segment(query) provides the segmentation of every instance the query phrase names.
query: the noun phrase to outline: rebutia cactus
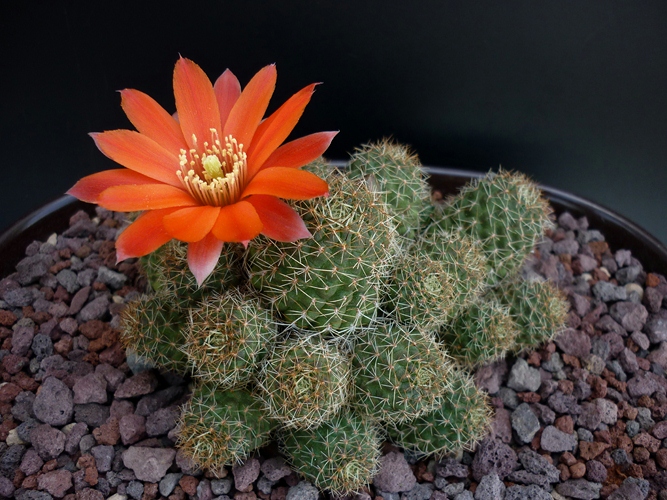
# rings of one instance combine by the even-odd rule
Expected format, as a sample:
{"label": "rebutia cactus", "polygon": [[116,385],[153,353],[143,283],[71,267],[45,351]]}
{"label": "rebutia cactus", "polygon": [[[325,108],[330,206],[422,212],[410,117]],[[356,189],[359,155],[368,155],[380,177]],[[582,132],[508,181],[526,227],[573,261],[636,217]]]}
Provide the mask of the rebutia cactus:
{"label": "rebutia cactus", "polygon": [[184,408],[177,441],[181,449],[200,466],[215,470],[243,459],[278,433],[282,449],[293,467],[319,487],[340,494],[355,492],[370,482],[377,468],[381,442],[386,437],[417,454],[441,454],[474,445],[488,430],[491,414],[485,398],[466,369],[516,351],[539,345],[562,327],[567,309],[565,299],[551,284],[521,282],[519,267],[549,225],[549,208],[534,184],[521,175],[501,172],[470,184],[443,205],[431,203],[418,159],[402,146],[385,141],[356,150],[349,171],[336,171],[319,159],[305,168],[328,180],[330,196],[291,203],[313,236],[287,244],[262,236],[251,240],[245,253],[240,245],[226,245],[217,268],[200,288],[187,269],[185,245],[169,243],[143,261],[154,295],[132,303],[123,316],[123,342],[161,368],[189,373],[197,380],[191,402]]}

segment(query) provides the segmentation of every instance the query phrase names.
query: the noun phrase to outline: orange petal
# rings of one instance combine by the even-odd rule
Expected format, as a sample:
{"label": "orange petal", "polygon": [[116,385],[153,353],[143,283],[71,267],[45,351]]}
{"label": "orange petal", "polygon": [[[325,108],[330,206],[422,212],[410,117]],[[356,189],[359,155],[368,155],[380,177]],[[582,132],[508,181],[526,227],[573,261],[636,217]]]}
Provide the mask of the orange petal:
{"label": "orange petal", "polygon": [[238,99],[241,93],[241,87],[239,82],[235,75],[227,68],[216,81],[214,85],[214,90],[218,104],[220,116],[220,121],[223,129],[232,108]]}
{"label": "orange petal", "polygon": [[227,242],[242,242],[250,240],[257,236],[262,230],[262,223],[253,205],[246,201],[241,201],[234,204],[226,206],[221,208],[218,218],[213,227],[211,232],[217,239]]}
{"label": "orange petal", "polygon": [[149,254],[173,238],[165,230],[162,223],[163,217],[171,212],[175,209],[163,209],[144,212],[120,234],[116,242],[117,261],[121,261],[127,258],[134,257],[140,257]]}
{"label": "orange petal", "polygon": [[271,64],[261,69],[250,81],[242,92],[231,111],[223,129],[223,138],[231,135],[237,140],[239,144],[243,144],[246,152],[249,147],[256,130],[263,117],[274,90],[277,76],[275,65]]}
{"label": "orange petal", "polygon": [[196,279],[199,286],[201,286],[207,277],[211,274],[217,263],[224,243],[210,234],[198,242],[189,243],[188,248],[188,263],[189,267]]}
{"label": "orange petal", "polygon": [[132,89],[121,90],[121,105],[130,121],[140,133],[150,138],[169,151],[178,154],[181,149],[189,149],[184,139],[179,123],[163,108],[153,99],[145,93]]}
{"label": "orange petal", "polygon": [[188,193],[181,189],[163,184],[146,184],[144,185],[129,185],[113,186],[106,189],[98,196],[97,204],[110,210],[126,212],[134,211],[153,210],[165,208],[176,207],[194,206],[198,204]]}
{"label": "orange petal", "polygon": [[[175,100],[178,113],[178,118],[186,143],[192,148],[202,151],[204,146],[204,142],[212,143],[211,129],[221,131],[220,115],[215,93],[211,82],[200,67],[190,60],[181,57],[176,63],[173,80]],[[196,138],[196,143],[193,138],[193,134]]]}
{"label": "orange petal", "polygon": [[112,186],[121,185],[127,185],[154,184],[155,180],[128,169],[123,168],[103,171],[85,177],[79,180],[67,193],[85,202],[96,203],[101,192]]}
{"label": "orange petal", "polygon": [[173,186],[178,186],[182,185],[176,174],[180,167],[178,155],[165,149],[150,138],[134,131],[126,130],[115,130],[99,133],[90,134],[101,152],[114,161],[134,171]]}
{"label": "orange petal", "polygon": [[166,230],[173,238],[187,242],[194,242],[202,240],[211,230],[220,212],[220,207],[206,206],[198,206],[179,209],[164,218],[163,223]]}
{"label": "orange petal", "polygon": [[258,170],[264,162],[284,141],[292,131],[300,118],[314,91],[316,84],[311,84],[295,94],[270,116],[259,125],[253,137],[252,144],[248,151],[248,170],[251,177]]}
{"label": "orange petal", "polygon": [[264,195],[255,195],[248,198],[247,201],[252,204],[256,210],[263,225],[262,234],[272,239],[280,241],[289,242],[295,241],[302,238],[310,237],[311,235],[300,215],[289,205],[275,197]]}
{"label": "orange petal", "polygon": [[328,186],[326,182],[314,174],[306,171],[283,167],[275,167],[261,170],[251,181],[245,189],[242,195],[244,197],[255,194],[264,194],[286,199],[304,200],[323,195],[328,194]]}
{"label": "orange petal", "polygon": [[321,132],[302,137],[287,143],[283,145],[273,152],[269,158],[262,164],[261,169],[271,168],[276,166],[293,168],[297,168],[306,165],[321,156],[329,146],[332,140],[338,133],[338,131]]}

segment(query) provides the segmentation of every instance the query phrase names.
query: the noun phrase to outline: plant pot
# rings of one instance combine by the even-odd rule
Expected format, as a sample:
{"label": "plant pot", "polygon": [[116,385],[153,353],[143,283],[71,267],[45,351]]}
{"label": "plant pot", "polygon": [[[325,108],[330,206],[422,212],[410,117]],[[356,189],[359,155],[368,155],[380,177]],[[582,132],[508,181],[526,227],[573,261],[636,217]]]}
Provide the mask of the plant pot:
{"label": "plant pot", "polygon": [[[547,186],[540,186],[552,205],[557,215],[567,210],[575,217],[586,216],[591,226],[601,231],[612,248],[628,248],[643,264],[646,270],[667,275],[667,247],[639,226],[620,215],[600,205],[572,194]],[[24,255],[25,247],[34,240],[44,240],[51,234],[66,227],[70,216],[82,209],[94,214],[94,205],[81,202],[70,196],[62,196],[18,221],[0,236],[0,276],[5,276],[13,272],[15,266]],[[426,167],[432,186],[446,195],[454,192],[472,178],[481,178],[484,174],[465,170],[437,167]]]}

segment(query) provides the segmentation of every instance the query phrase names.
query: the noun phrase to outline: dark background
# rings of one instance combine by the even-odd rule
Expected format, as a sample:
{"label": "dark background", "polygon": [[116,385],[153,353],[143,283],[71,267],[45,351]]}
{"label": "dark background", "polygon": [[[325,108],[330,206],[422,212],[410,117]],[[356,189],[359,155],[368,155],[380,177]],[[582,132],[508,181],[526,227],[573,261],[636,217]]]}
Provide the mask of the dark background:
{"label": "dark background", "polygon": [[293,93],[313,81],[323,81],[294,134],[341,129],[327,156],[342,159],[359,144],[388,135],[413,146],[425,164],[453,166],[482,171],[499,166],[528,173],[537,181],[587,197],[620,212],[667,243],[667,1],[494,1],[253,1],[221,0],[213,1],[0,1],[0,169],[0,229],[67,190],[78,178],[115,165],[98,152],[87,132],[130,127],[119,106],[118,88],[138,88],[173,110],[171,74],[179,53],[197,62],[214,79],[229,66],[244,84],[263,65],[276,61],[280,78],[270,112]]}

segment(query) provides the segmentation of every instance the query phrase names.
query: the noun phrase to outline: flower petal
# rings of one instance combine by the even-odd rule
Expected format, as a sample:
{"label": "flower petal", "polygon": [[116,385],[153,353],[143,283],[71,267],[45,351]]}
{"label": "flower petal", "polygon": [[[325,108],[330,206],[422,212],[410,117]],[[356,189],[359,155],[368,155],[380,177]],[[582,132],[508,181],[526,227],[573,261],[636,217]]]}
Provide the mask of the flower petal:
{"label": "flower petal", "polygon": [[188,263],[189,267],[196,279],[199,286],[201,286],[205,280],[213,271],[219,259],[224,243],[209,233],[205,238],[197,242],[188,243]]}
{"label": "flower petal", "polygon": [[126,212],[134,211],[153,210],[165,208],[176,207],[194,206],[198,204],[188,193],[181,189],[163,184],[146,184],[144,185],[129,185],[113,186],[106,189],[98,196],[97,204],[110,210]]}
{"label": "flower petal", "polygon": [[[185,140],[190,147],[202,152],[204,142],[212,143],[211,129],[221,131],[220,115],[215,93],[212,84],[201,68],[190,60],[181,57],[176,63],[173,80],[175,100],[179,121]],[[196,136],[196,142],[192,137]]]}
{"label": "flower petal", "polygon": [[176,174],[180,167],[178,155],[165,149],[150,138],[134,131],[128,130],[115,130],[90,134],[100,151],[114,161],[134,171],[152,178],[158,181],[174,186],[182,185]]}
{"label": "flower petal", "polygon": [[248,151],[248,171],[250,176],[254,175],[264,162],[284,141],[290,134],[300,118],[314,91],[316,84],[311,84],[295,94],[270,116],[259,125],[253,137],[252,143]]}
{"label": "flower petal", "polygon": [[164,218],[163,223],[166,230],[173,238],[187,242],[194,242],[202,240],[210,231],[216,221],[220,211],[220,207],[206,206],[197,206],[179,209]]}
{"label": "flower petal", "polygon": [[221,124],[223,128],[229,116],[230,111],[238,99],[241,93],[241,87],[239,82],[235,75],[227,68],[216,81],[214,85],[214,90],[218,104]]}
{"label": "flower petal", "polygon": [[263,226],[259,216],[253,205],[246,201],[241,201],[234,204],[226,206],[221,208],[218,218],[211,231],[214,236],[221,241],[230,242],[242,242],[250,240],[257,236],[262,230]]}
{"label": "flower petal", "polygon": [[156,180],[128,169],[123,168],[121,169],[113,169],[104,171],[89,175],[79,180],[67,193],[85,202],[96,203],[99,196],[103,191],[110,187],[118,185],[127,185],[154,184]]}
{"label": "flower petal", "polygon": [[328,186],[326,182],[314,174],[306,171],[283,167],[275,167],[261,170],[251,181],[245,189],[242,195],[244,197],[255,194],[262,194],[275,196],[280,198],[300,200],[309,199],[318,196],[324,195],[328,193]]}
{"label": "flower petal", "polygon": [[119,262],[127,258],[134,257],[140,257],[149,254],[173,238],[165,230],[162,223],[163,217],[171,212],[175,209],[162,209],[144,212],[131,224],[121,232],[116,242],[117,261]]}
{"label": "flower petal", "polygon": [[167,150],[177,154],[183,149],[187,150],[188,146],[184,139],[179,123],[163,108],[153,99],[145,93],[132,89],[121,90],[121,105],[129,119],[139,132],[153,140]]}
{"label": "flower petal", "polygon": [[271,64],[261,69],[250,81],[243,90],[231,111],[223,129],[223,137],[232,136],[236,139],[238,143],[244,145],[246,152],[249,147],[256,130],[263,117],[274,90],[277,76],[275,65]]}
{"label": "flower petal", "polygon": [[329,132],[321,132],[308,135],[284,144],[274,151],[261,167],[261,170],[278,166],[282,167],[297,168],[306,165],[321,156],[329,146],[332,140],[338,133],[338,130]]}
{"label": "flower petal", "polygon": [[305,238],[312,236],[301,217],[295,210],[286,203],[273,196],[261,195],[252,195],[247,200],[256,210],[263,225],[262,234],[277,241],[290,242]]}

